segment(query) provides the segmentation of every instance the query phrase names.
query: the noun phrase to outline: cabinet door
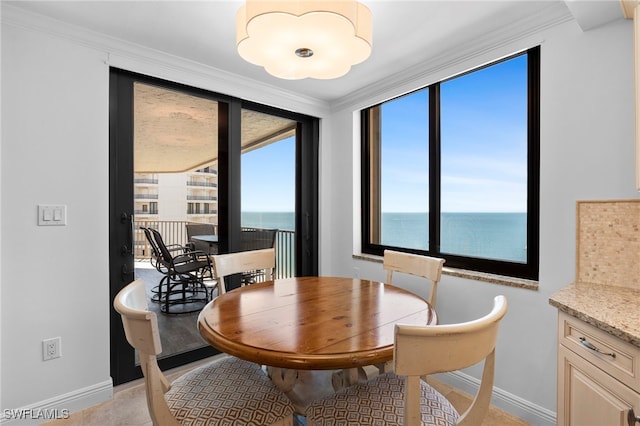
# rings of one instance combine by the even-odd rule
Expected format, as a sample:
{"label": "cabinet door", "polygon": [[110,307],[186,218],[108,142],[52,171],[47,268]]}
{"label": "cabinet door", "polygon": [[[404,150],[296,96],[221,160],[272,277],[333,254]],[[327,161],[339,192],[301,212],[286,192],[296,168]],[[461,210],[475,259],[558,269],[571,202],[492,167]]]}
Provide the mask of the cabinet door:
{"label": "cabinet door", "polygon": [[559,349],[558,393],[558,426],[628,426],[627,417],[630,409],[634,409],[636,413],[640,412],[640,394],[613,378],[560,344]]}

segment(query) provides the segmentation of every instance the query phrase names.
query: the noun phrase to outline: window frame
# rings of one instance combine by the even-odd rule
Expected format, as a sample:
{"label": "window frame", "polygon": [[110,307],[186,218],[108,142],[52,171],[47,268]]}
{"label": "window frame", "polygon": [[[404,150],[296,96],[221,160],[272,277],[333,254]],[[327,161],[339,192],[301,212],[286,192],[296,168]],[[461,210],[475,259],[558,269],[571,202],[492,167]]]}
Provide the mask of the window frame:
{"label": "window frame", "polygon": [[[382,256],[385,249],[389,249],[418,254],[444,258],[446,267],[532,280],[538,280],[539,276],[540,158],[540,45],[420,88],[415,91],[428,88],[429,92],[429,233],[429,250],[422,250],[371,243],[371,224],[381,219],[375,217],[371,203],[373,198],[380,198],[379,170],[380,162],[379,154],[380,148],[372,146],[376,138],[379,142],[381,137],[372,134],[376,129],[371,114],[379,113],[379,109],[383,102],[361,110],[361,208],[362,214],[361,245],[363,253]],[[440,85],[445,82],[495,65],[522,55],[527,55],[527,257],[525,263],[440,253],[441,179],[440,93]],[[372,194],[375,190],[372,185],[377,187],[377,194]],[[378,233],[381,227],[378,223]]]}

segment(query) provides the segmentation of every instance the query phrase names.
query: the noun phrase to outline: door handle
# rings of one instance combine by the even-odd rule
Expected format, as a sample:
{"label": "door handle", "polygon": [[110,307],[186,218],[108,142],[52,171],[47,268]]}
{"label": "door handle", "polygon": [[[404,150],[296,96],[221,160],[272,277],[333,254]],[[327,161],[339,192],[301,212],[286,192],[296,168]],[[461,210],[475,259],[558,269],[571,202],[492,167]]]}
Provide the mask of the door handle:
{"label": "door handle", "polygon": [[640,417],[635,415],[633,408],[632,408],[630,409],[629,409],[627,418],[628,422],[628,426],[633,426],[638,422],[640,422]]}
{"label": "door handle", "polygon": [[133,222],[133,215],[127,213],[123,211],[120,216],[120,220],[122,224],[128,224],[128,241],[131,245],[130,248],[127,244],[121,245],[121,256],[125,257],[133,253],[133,243],[134,245],[133,235],[134,231],[133,230],[134,223]]}
{"label": "door handle", "polygon": [[127,264],[123,264],[121,268],[121,279],[124,283],[125,282],[131,281],[129,277],[130,275],[134,273],[134,269],[130,269]]}

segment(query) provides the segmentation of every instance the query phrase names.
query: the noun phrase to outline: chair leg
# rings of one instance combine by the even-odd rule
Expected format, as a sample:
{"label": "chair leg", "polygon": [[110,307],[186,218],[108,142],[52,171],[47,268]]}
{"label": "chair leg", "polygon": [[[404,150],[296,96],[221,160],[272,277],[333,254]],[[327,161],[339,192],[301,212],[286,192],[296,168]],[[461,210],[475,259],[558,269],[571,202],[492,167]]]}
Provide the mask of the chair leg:
{"label": "chair leg", "polygon": [[167,275],[167,286],[165,294],[165,308],[164,312],[169,314],[169,305],[171,292],[172,288],[171,283],[171,279],[169,275]]}
{"label": "chair leg", "polygon": [[[200,277],[193,273],[184,273],[182,274],[176,273],[166,275],[167,281],[164,293],[164,298],[161,302],[161,312],[167,314],[185,314],[200,311],[207,302],[207,294],[206,287]],[[184,309],[170,309],[174,305],[183,305]]]}
{"label": "chair leg", "polygon": [[167,276],[164,276],[160,281],[158,285],[152,289],[153,294],[151,298],[151,301],[157,303],[162,303],[162,295],[163,291],[162,289],[166,284]]}

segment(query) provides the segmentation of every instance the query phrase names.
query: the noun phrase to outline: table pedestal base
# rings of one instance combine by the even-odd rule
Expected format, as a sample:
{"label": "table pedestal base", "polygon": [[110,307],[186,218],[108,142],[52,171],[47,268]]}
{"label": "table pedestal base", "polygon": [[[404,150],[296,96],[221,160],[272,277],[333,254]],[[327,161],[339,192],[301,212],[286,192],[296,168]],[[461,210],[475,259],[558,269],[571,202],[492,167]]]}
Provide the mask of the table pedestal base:
{"label": "table pedestal base", "polygon": [[334,390],[332,386],[332,374],[336,371],[330,370],[295,370],[273,367],[267,367],[267,373],[276,386],[284,392],[294,405],[295,411],[298,415],[306,416],[306,408],[310,403],[319,398],[333,394]]}
{"label": "table pedestal base", "polygon": [[267,373],[276,386],[285,393],[292,402],[297,414],[304,416],[306,415],[306,407],[312,402],[317,399],[325,396],[332,395],[336,391],[359,382],[367,380],[377,375],[378,371],[377,367],[373,366],[340,370],[297,370],[266,366]]}

